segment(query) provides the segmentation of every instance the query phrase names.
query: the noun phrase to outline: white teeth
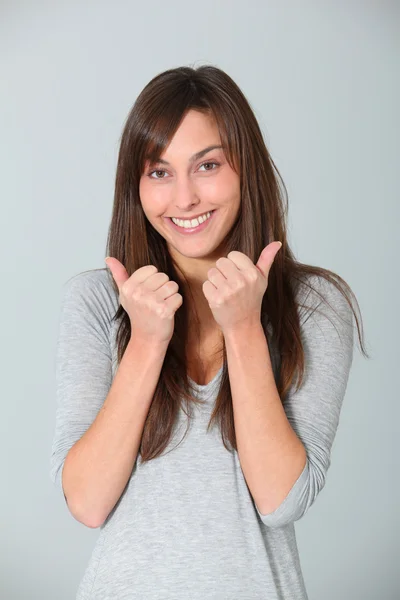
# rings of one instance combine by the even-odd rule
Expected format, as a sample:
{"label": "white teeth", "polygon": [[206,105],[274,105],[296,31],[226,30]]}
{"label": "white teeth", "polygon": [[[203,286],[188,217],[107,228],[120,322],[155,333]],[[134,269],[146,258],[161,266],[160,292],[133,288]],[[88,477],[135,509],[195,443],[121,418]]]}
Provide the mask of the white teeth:
{"label": "white teeth", "polygon": [[172,221],[177,225],[184,228],[192,228],[196,227],[200,224],[206,220],[211,216],[211,212],[208,212],[203,215],[199,216],[197,219],[189,220],[180,220],[182,219],[171,218]]}

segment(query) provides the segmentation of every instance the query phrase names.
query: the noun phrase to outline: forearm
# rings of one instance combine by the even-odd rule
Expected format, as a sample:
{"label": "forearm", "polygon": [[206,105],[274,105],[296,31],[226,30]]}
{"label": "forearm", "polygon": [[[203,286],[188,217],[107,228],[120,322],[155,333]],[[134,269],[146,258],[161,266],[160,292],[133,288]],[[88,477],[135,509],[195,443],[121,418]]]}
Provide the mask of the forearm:
{"label": "forearm", "polygon": [[306,452],[304,446],[292,428],[287,418],[276,386],[267,342],[261,323],[257,322],[253,326],[234,330],[225,334],[228,368],[232,397],[236,438],[241,467],[251,494],[261,513],[266,514],[273,512],[283,501],[305,467],[306,461]]}
{"label": "forearm", "polygon": [[90,527],[100,526],[117,502],[125,487],[135,463],[146,418],[152,401],[168,345],[143,347],[143,343],[136,343],[132,339],[128,344],[107,396],[95,420],[82,437],[73,446],[66,457],[62,477],[63,487],[70,510],[76,519]]}

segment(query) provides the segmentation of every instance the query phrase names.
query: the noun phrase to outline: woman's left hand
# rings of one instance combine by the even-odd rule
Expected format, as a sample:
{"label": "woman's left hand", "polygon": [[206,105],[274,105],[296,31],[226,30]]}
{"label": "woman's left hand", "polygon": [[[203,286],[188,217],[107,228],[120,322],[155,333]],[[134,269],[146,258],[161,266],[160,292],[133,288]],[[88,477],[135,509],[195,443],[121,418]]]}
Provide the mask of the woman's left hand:
{"label": "woman's left hand", "polygon": [[256,265],[250,259],[247,255],[238,251],[231,251],[226,257],[222,257],[217,260],[214,267],[208,270],[207,275],[208,279],[203,283],[202,289],[215,319],[224,334],[236,328],[260,322],[262,300],[268,285],[268,274],[277,253],[281,247],[281,243],[274,241],[264,248]]}

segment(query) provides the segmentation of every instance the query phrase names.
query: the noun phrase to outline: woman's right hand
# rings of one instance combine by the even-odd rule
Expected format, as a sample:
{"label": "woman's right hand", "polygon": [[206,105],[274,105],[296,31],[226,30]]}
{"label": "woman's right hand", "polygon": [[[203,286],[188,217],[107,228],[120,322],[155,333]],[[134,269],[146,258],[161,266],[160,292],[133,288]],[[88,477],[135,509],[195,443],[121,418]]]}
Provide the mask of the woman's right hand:
{"label": "woman's right hand", "polygon": [[176,310],[182,305],[183,297],[178,292],[179,287],[177,283],[170,280],[167,274],[161,272],[153,265],[147,265],[137,269],[130,277],[120,261],[113,257],[107,257],[106,263],[117,285],[119,292],[119,301],[129,316],[131,324],[131,335],[146,341],[168,343],[172,337],[174,329],[174,317]]}

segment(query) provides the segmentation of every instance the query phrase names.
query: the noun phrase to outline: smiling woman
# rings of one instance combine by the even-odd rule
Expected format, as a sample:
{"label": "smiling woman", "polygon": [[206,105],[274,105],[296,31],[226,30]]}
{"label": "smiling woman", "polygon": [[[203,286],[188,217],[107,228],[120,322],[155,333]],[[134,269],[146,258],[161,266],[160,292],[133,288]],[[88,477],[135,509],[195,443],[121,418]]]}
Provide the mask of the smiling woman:
{"label": "smiling woman", "polygon": [[304,516],[324,486],[353,357],[353,315],[364,354],[360,324],[351,300],[358,304],[347,282],[330,270],[297,261],[288,244],[285,217],[286,189],[265,144],[257,121],[242,91],[225,72],[211,65],[197,68],[182,67],[161,72],[144,87],[129,114],[122,135],[117,168],[113,211],[107,243],[107,268],[78,273],[64,285],[57,353],[57,420],[51,459],[51,477],[63,492],[73,517],[90,527],[101,527],[101,533],[78,590],[77,600],[122,599],[204,600],[208,598],[307,600],[293,523]]}
{"label": "smiling woman", "polygon": [[[154,229],[166,240],[168,252],[179,269],[184,273],[192,289],[196,287],[196,281],[207,279],[207,270],[211,268],[222,251],[223,242],[236,221],[240,207],[240,176],[229,163],[224,153],[218,126],[211,114],[198,110],[188,110],[183,117],[178,129],[160,158],[153,160],[148,155],[139,184],[139,194],[144,213]],[[207,215],[200,224],[195,218]],[[154,174],[163,175],[155,178]]]}

